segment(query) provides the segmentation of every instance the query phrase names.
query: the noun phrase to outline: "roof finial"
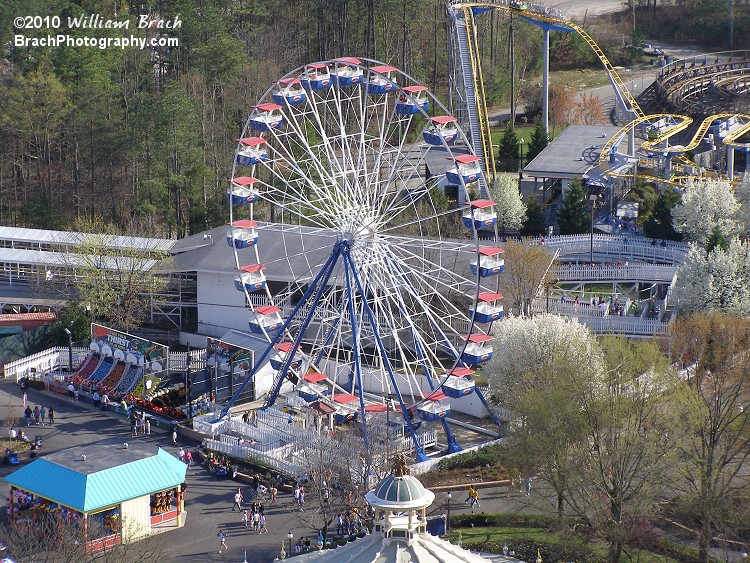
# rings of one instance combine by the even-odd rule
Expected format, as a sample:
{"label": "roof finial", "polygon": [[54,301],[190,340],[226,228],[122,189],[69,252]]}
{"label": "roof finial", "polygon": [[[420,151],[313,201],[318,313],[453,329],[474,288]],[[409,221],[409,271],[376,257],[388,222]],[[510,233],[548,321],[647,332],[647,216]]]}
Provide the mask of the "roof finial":
{"label": "roof finial", "polygon": [[409,468],[407,464],[405,456],[402,454],[397,454],[394,459],[392,470],[394,477],[402,477],[410,474]]}

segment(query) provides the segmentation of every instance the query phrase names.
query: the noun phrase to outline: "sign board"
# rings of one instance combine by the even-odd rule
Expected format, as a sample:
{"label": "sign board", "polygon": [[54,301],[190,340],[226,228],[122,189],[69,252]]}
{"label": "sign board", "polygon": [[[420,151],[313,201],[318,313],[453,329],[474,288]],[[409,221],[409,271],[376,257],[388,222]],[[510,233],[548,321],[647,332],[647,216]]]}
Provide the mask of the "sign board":
{"label": "sign board", "polygon": [[251,350],[227,343],[221,340],[212,338],[207,338],[205,358],[207,367],[217,366],[221,370],[228,371],[230,363],[232,364],[235,372],[244,372],[251,369],[253,365],[253,351]]}
{"label": "sign board", "polygon": [[146,369],[155,372],[163,371],[167,366],[169,350],[167,346],[134,336],[105,326],[91,323],[91,340],[90,349],[95,352],[134,364],[142,366]]}

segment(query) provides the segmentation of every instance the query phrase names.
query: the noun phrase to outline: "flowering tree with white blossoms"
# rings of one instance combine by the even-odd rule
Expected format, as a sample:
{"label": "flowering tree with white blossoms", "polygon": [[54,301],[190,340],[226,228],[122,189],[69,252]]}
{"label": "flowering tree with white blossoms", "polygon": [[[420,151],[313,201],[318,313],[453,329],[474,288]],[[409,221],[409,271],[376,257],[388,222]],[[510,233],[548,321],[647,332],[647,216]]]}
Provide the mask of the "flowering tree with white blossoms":
{"label": "flowering tree with white blossoms", "polygon": [[750,181],[746,180],[735,187],[734,194],[739,206],[735,217],[738,223],[739,233],[745,237],[750,236]]}
{"label": "flowering tree with white blossoms", "polygon": [[521,197],[517,177],[507,174],[499,174],[492,186],[490,192],[492,199],[498,204],[495,208],[497,215],[497,222],[500,232],[503,233],[507,230],[518,229],[521,227],[526,216],[526,207]]}
{"label": "flowering tree with white blossoms", "polygon": [[735,236],[738,232],[738,227],[736,216],[740,206],[729,183],[723,180],[702,180],[690,179],[686,185],[680,203],[672,210],[673,224],[676,231],[683,234],[687,240],[697,242],[704,245],[714,228],[718,227],[719,231],[727,238]]}
{"label": "flowering tree with white blossoms", "polygon": [[741,242],[736,238],[730,241],[729,247],[725,250],[718,246],[708,252],[696,244],[692,244],[685,262],[678,270],[678,282],[680,307],[690,310],[705,311],[714,310],[741,315],[750,315],[750,244]]}

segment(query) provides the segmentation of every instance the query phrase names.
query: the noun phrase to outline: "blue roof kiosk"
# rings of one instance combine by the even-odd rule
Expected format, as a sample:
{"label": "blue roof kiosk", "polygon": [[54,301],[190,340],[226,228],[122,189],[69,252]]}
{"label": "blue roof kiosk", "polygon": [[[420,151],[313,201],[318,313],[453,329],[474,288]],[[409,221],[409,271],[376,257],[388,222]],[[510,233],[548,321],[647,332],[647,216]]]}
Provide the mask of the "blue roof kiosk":
{"label": "blue roof kiosk", "polygon": [[9,510],[11,522],[36,522],[43,518],[56,517],[61,525],[82,526],[87,540],[87,552],[93,552],[122,543],[129,543],[147,536],[160,527],[182,527],[185,518],[184,485],[187,467],[184,463],[161,448],[136,440],[125,443],[120,440],[107,440],[101,442],[75,447],[44,456],[8,475],[5,480],[10,486]]}

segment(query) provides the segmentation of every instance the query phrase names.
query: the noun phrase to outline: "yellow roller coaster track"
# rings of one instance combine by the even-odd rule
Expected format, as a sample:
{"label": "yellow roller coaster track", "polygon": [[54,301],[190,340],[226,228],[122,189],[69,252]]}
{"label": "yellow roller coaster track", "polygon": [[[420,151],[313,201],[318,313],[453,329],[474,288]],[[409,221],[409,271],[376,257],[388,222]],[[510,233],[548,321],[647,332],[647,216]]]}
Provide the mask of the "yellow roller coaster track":
{"label": "yellow roller coaster track", "polygon": [[480,59],[478,49],[476,30],[472,8],[482,8],[503,11],[539,21],[569,28],[577,32],[588,44],[603,64],[615,87],[637,117],[645,116],[636,100],[628,90],[607,57],[591,36],[581,27],[566,20],[535,12],[518,10],[507,5],[483,2],[472,2],[470,3],[457,3],[450,6],[456,10],[461,10],[466,24],[467,40],[469,47],[469,55],[473,73],[473,81],[475,89],[483,155],[488,178],[494,178],[495,172],[495,166],[492,148],[490,126],[484,93],[484,85]]}
{"label": "yellow roller coaster track", "polygon": [[698,147],[704,138],[713,122],[734,117],[748,121],[721,139],[724,145],[743,150],[750,149],[750,143],[740,143],[736,140],[750,132],[750,115],[727,113],[711,115],[703,120],[689,143],[684,146],[658,147],[670,138],[687,128],[694,121],[689,117],[677,114],[656,114],[640,117],[621,128],[602,148],[599,157],[599,167],[605,175],[613,177],[632,177],[632,173],[617,172],[609,168],[609,157],[614,146],[619,143],[630,130],[644,123],[656,122],[662,119],[673,119],[676,123],[663,131],[657,136],[649,139],[641,145],[641,149],[650,152],[668,152],[682,157],[681,164],[674,167],[677,174],[668,179],[650,174],[638,174],[641,179],[678,186],[682,186],[685,180],[695,175],[688,174],[684,163],[695,165],[683,154]]}
{"label": "yellow roller coaster track", "polygon": [[489,118],[487,109],[483,77],[478,49],[476,29],[472,10],[468,7],[463,9],[464,20],[466,25],[467,41],[472,71],[478,118],[481,132],[482,156],[484,160],[487,182],[491,185],[495,178],[496,168],[492,148]]}
{"label": "yellow roller coaster track", "polygon": [[[614,177],[629,177],[634,174],[617,173],[609,168],[609,155],[611,150],[629,130],[640,124],[665,118],[673,118],[677,123],[651,142],[647,140],[641,147],[647,150],[658,151],[653,144],[663,142],[688,127],[693,120],[689,117],[676,114],[661,114],[645,115],[605,54],[594,40],[584,29],[573,22],[544,13],[539,13],[532,10],[520,10],[504,4],[484,2],[456,2],[451,5],[452,9],[461,10],[467,23],[467,30],[474,85],[477,96],[477,110],[479,116],[482,146],[488,177],[494,178],[495,170],[488,114],[484,94],[484,87],[472,8],[489,9],[514,13],[525,18],[571,29],[579,34],[588,44],[602,63],[611,80],[613,85],[636,118],[615,134],[604,146],[600,154],[599,165],[604,174]],[[739,114],[716,114],[705,119],[688,145],[676,151],[672,146],[670,152],[677,153],[674,158],[674,172],[687,171],[686,166],[696,166],[683,154],[697,147],[714,121],[735,116],[750,119],[750,116]],[[750,131],[750,122],[738,128],[722,140],[725,145],[743,149],[750,148],[750,143],[737,143],[736,140]],[[683,182],[694,174],[679,174],[667,179],[647,174],[639,174],[644,179],[681,186]]]}

